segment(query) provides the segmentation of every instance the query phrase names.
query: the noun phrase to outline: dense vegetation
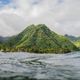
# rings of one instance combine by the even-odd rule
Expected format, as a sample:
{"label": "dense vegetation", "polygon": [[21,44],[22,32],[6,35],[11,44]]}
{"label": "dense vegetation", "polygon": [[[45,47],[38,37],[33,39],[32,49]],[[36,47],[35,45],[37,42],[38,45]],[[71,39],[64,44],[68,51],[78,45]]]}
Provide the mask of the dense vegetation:
{"label": "dense vegetation", "polygon": [[47,27],[45,26],[47,25],[41,24],[37,25],[32,25],[28,26],[25,30],[18,34],[18,35],[11,37],[5,41],[1,43],[0,47],[1,51],[15,51],[13,52],[20,51],[28,52],[43,53],[65,53],[77,50],[79,49],[70,41],[66,37],[59,35],[52,31]]}
{"label": "dense vegetation", "polygon": [[73,41],[73,44],[80,48],[80,37],[70,36],[66,34],[65,37],[67,37],[72,43]]}
{"label": "dense vegetation", "polygon": [[78,40],[74,42],[75,45],[80,48],[80,40]]}

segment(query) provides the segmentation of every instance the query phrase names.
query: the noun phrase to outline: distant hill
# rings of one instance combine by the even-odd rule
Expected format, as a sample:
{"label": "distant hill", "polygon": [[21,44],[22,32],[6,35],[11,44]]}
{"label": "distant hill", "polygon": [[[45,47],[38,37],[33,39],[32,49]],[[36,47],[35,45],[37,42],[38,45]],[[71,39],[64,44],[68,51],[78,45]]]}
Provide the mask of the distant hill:
{"label": "distant hill", "polygon": [[31,25],[29,26],[23,31],[17,35],[9,38],[9,40],[7,40],[7,43],[6,41],[3,47],[1,47],[1,50],[6,51],[21,51],[28,52],[43,53],[65,53],[78,50],[78,49],[70,40],[65,37],[57,34],[49,29],[46,25],[42,24],[38,24],[40,25]]}
{"label": "distant hill", "polygon": [[74,41],[80,40],[80,37],[77,37],[70,35],[65,34],[65,38],[66,36],[69,40]]}
{"label": "distant hill", "polygon": [[74,44],[78,47],[80,48],[80,37],[71,36],[66,34],[65,37],[67,37],[70,41],[74,42],[72,43]]}

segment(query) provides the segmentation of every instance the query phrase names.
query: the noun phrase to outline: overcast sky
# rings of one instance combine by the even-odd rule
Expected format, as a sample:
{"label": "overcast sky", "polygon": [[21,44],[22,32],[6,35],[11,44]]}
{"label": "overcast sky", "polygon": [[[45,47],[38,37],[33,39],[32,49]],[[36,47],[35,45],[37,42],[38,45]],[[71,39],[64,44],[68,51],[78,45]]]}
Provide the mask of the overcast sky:
{"label": "overcast sky", "polygon": [[80,36],[80,0],[0,0],[0,35],[5,36],[9,36],[14,35],[18,33],[24,29],[29,25],[34,24],[32,23],[37,24],[45,24],[52,30],[58,33],[59,34],[68,34],[73,35]]}

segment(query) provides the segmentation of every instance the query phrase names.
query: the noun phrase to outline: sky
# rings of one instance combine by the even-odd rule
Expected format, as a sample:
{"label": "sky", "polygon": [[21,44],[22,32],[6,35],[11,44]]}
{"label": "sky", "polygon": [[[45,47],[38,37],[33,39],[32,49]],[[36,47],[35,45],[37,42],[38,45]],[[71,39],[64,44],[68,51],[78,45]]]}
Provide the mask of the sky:
{"label": "sky", "polygon": [[62,35],[67,34],[76,36],[80,36],[80,0],[0,0],[0,36],[11,36],[19,33],[23,30],[28,26],[32,24],[36,24],[34,25],[41,24],[45,24],[53,31],[57,32],[57,33]]}

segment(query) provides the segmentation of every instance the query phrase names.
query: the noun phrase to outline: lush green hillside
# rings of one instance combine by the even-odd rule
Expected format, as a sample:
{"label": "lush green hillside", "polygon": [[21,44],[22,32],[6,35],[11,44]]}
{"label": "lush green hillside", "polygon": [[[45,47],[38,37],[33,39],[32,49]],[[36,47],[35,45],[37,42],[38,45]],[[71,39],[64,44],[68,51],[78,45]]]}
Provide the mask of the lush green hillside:
{"label": "lush green hillside", "polygon": [[80,48],[80,37],[71,36],[67,35],[64,36],[67,37],[72,43],[73,41],[73,44]]}
{"label": "lush green hillside", "polygon": [[41,24],[38,25],[31,25],[26,28],[26,29],[16,36],[10,37],[11,38],[4,43],[5,44],[6,44],[4,47],[3,51],[24,51],[28,52],[43,53],[65,53],[77,50],[79,49],[71,42],[65,37],[57,34],[49,29],[48,27],[45,26],[47,25]]}
{"label": "lush green hillside", "polygon": [[74,42],[75,45],[80,48],[80,40],[78,40]]}

